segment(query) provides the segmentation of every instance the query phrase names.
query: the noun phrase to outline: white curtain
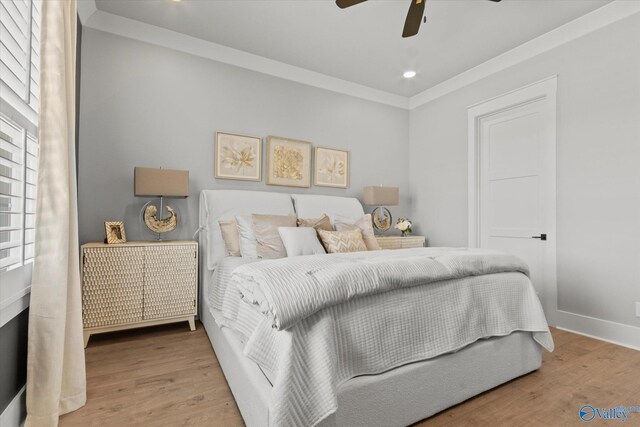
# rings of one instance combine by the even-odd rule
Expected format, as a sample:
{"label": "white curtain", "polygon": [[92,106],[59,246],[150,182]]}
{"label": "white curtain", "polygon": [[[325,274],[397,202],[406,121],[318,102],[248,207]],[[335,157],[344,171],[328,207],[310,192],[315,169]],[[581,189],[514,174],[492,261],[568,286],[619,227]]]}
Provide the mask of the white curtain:
{"label": "white curtain", "polygon": [[75,167],[75,86],[76,42],[76,0],[44,0],[42,4],[40,88],[39,161],[36,207],[36,235],[30,308],[27,377],[27,415],[26,426],[57,426],[59,415],[75,410],[84,405],[86,398],[86,384],[84,350],[83,345],[79,264],[76,176]]}

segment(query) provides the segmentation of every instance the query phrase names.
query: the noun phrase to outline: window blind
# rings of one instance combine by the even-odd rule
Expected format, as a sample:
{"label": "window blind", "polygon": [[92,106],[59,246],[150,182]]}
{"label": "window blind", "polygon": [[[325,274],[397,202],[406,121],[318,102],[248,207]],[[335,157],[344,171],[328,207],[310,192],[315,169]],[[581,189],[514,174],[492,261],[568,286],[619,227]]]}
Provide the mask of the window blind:
{"label": "window blind", "polygon": [[18,125],[4,116],[0,116],[0,270],[5,270],[17,267],[29,262],[33,257],[33,246],[35,234],[35,195],[37,179],[37,162],[38,146],[36,138]]}
{"label": "window blind", "polygon": [[35,213],[38,155],[38,139],[32,132],[37,131],[38,124],[33,122],[33,117],[22,116],[20,112],[31,111],[37,113],[39,108],[40,28],[41,0],[1,0],[0,5],[0,79],[3,85],[0,94],[3,102],[14,108],[8,110],[0,109],[0,273],[25,265],[33,258],[35,234]]}
{"label": "window blind", "polygon": [[39,103],[39,50],[41,0],[2,0],[0,4],[0,79],[17,95],[37,112]]}

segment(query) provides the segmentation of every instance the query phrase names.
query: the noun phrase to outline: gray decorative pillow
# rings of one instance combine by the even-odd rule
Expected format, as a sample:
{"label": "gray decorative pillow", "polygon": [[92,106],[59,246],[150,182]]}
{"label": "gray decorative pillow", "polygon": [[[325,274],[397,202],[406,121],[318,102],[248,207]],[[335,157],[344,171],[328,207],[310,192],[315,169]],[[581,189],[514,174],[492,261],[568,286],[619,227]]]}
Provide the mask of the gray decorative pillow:
{"label": "gray decorative pillow", "polygon": [[284,245],[288,257],[307,255],[325,254],[326,252],[319,240],[315,229],[311,227],[278,227],[278,231]]}
{"label": "gray decorative pillow", "polygon": [[282,240],[278,231],[278,227],[296,227],[296,215],[266,215],[252,214],[253,231],[256,241],[256,251],[259,258],[273,259],[286,257],[287,253]]}

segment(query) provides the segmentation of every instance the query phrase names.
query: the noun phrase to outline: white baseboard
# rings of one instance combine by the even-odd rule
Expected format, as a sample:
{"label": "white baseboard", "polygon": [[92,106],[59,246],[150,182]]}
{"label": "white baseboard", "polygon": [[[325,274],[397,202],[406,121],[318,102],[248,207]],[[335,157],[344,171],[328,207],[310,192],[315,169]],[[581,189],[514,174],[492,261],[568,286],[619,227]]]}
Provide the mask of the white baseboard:
{"label": "white baseboard", "polygon": [[22,414],[26,413],[26,385],[22,387],[22,388],[0,415],[0,426],[5,427],[22,427],[25,421],[22,417]]}
{"label": "white baseboard", "polygon": [[557,310],[557,328],[566,331],[575,333],[640,351],[640,327],[633,326],[577,314],[565,311]]}

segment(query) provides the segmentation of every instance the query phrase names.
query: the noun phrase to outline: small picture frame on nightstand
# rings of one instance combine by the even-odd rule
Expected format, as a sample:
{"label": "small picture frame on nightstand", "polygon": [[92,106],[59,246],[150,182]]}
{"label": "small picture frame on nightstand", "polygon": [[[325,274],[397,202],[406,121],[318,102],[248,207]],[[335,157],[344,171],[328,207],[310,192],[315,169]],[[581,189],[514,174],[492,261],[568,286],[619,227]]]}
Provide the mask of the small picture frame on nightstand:
{"label": "small picture frame on nightstand", "polygon": [[108,221],[104,223],[105,225],[105,230],[106,236],[105,243],[112,244],[119,244],[127,242],[126,237],[124,225],[123,221]]}

